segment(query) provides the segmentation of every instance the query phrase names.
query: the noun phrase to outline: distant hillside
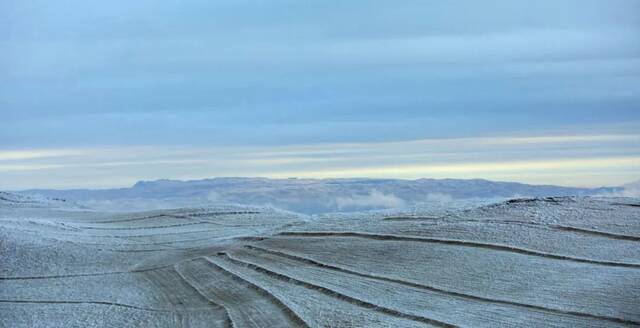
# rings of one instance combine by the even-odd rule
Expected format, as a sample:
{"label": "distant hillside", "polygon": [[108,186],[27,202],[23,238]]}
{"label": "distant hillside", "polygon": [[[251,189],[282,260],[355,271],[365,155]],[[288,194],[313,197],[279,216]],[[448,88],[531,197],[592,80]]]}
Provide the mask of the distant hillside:
{"label": "distant hillside", "polygon": [[69,208],[78,207],[73,202],[68,202],[64,199],[55,197],[45,197],[40,194],[27,195],[0,191],[0,208]]}
{"label": "distant hillside", "polygon": [[402,207],[423,203],[470,199],[564,196],[586,196],[621,192],[624,188],[574,188],[545,185],[531,185],[508,182],[496,182],[484,180],[432,179],[405,180],[389,179],[278,179],[256,178],[215,178],[211,179],[186,181],[170,180],[142,181],[129,188],[97,190],[31,190],[20,192],[27,195],[37,195],[52,198],[62,198],[98,208],[122,210],[198,206],[217,204],[265,205],[303,213],[322,213],[340,211],[354,211]]}

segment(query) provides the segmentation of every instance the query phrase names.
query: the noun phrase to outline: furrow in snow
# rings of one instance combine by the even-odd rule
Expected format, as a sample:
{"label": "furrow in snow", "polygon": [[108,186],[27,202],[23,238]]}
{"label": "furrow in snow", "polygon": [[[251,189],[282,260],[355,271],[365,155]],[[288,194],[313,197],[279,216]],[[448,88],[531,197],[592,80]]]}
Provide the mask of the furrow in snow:
{"label": "furrow in snow", "polygon": [[577,316],[589,319],[594,319],[624,324],[635,325],[639,325],[640,322],[632,321],[614,317],[595,315],[588,313],[572,311],[567,311],[546,307],[529,304],[489,298],[446,290],[444,289],[399,279],[393,278],[361,272],[343,268],[297,255],[253,245],[245,245],[244,248],[289,259],[321,268],[360,277],[366,278],[403,285],[411,288],[415,288],[447,295],[451,297],[462,298],[473,301],[477,301],[516,307],[537,311],[541,311],[561,315]]}
{"label": "furrow in snow", "polygon": [[634,263],[626,263],[595,260],[541,252],[533,250],[498,244],[482,243],[470,241],[447,239],[421,237],[401,236],[395,235],[379,234],[356,232],[338,232],[320,231],[314,232],[288,231],[277,234],[280,236],[305,237],[335,237],[362,238],[376,240],[406,241],[432,243],[463,246],[488,249],[522,254],[547,258],[600,265],[617,267],[640,268],[640,264]]}
{"label": "furrow in snow", "polygon": [[0,300],[0,303],[16,303],[39,304],[87,304],[102,305],[122,307],[127,308],[145,311],[156,312],[163,312],[165,313],[172,312],[171,310],[157,309],[148,308],[131,305],[113,302],[99,301],[82,301],[60,300],[6,300],[2,299],[4,300]]}
{"label": "furrow in snow", "polygon": [[236,327],[231,317],[230,317],[228,309],[224,306],[215,302],[206,296],[198,287],[193,285],[176,267],[174,264],[173,269],[175,273],[181,278],[183,282],[192,288],[201,298],[214,307],[223,309],[225,314],[224,323],[224,327],[227,328],[231,327],[232,328],[236,328]]}
{"label": "furrow in snow", "polygon": [[320,286],[296,279],[286,275],[274,272],[256,264],[245,262],[232,257],[227,253],[221,253],[224,258],[229,261],[236,264],[243,265],[256,271],[285,282],[296,284],[312,290],[318,291],[326,295],[334,297],[348,302],[352,304],[391,316],[443,327],[457,327],[457,326],[444,322],[421,316],[414,315],[406,313],[372,303],[352,297],[346,295],[331,289]]}
{"label": "furrow in snow", "polygon": [[203,258],[199,258],[186,262],[182,262],[174,267],[188,283],[199,291],[203,296],[216,302],[224,305],[230,317],[237,327],[271,327],[281,325],[289,327],[309,327],[306,323],[299,318],[296,313],[286,306],[272,294],[256,285],[249,282],[221,268],[217,265]]}

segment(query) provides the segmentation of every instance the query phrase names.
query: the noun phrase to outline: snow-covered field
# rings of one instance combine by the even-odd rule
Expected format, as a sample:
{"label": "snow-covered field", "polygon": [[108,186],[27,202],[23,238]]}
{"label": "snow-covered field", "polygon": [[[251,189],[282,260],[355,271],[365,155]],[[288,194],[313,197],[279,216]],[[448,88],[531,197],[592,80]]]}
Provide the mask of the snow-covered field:
{"label": "snow-covered field", "polygon": [[640,325],[640,200],[628,198],[539,198],[446,209],[419,209],[310,217],[266,208],[228,206],[122,213],[98,212],[59,200],[36,199],[2,192],[0,199],[0,327],[442,327],[619,327]]}

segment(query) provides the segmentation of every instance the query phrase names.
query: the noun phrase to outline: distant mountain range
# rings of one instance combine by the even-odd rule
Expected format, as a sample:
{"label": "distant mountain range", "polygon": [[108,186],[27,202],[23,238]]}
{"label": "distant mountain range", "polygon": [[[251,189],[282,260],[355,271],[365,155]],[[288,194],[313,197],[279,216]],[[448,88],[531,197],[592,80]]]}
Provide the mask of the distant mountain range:
{"label": "distant mountain range", "polygon": [[211,179],[186,181],[170,180],[142,181],[129,188],[94,190],[27,190],[19,193],[26,195],[66,199],[87,206],[100,209],[125,210],[143,210],[153,208],[192,207],[225,204],[268,206],[308,214],[334,212],[344,212],[412,206],[424,203],[439,203],[465,199],[495,199],[521,197],[580,196],[622,194],[626,187],[584,188],[576,188],[547,185],[532,185],[509,182],[497,182],[485,180],[433,179],[404,180],[392,179],[294,179],[242,178],[215,178]]}

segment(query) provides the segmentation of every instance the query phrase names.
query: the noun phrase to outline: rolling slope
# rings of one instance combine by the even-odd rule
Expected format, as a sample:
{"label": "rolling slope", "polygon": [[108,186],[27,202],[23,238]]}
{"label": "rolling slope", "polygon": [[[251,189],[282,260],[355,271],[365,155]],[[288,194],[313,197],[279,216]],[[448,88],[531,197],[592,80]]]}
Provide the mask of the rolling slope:
{"label": "rolling slope", "polygon": [[6,195],[0,201],[0,327],[442,327],[640,327],[640,207],[637,200],[621,198],[547,198],[514,200],[492,205],[433,213],[330,215],[312,218],[270,209],[232,206],[209,208],[195,208],[126,213],[99,212],[70,206],[59,200],[50,202]]}

